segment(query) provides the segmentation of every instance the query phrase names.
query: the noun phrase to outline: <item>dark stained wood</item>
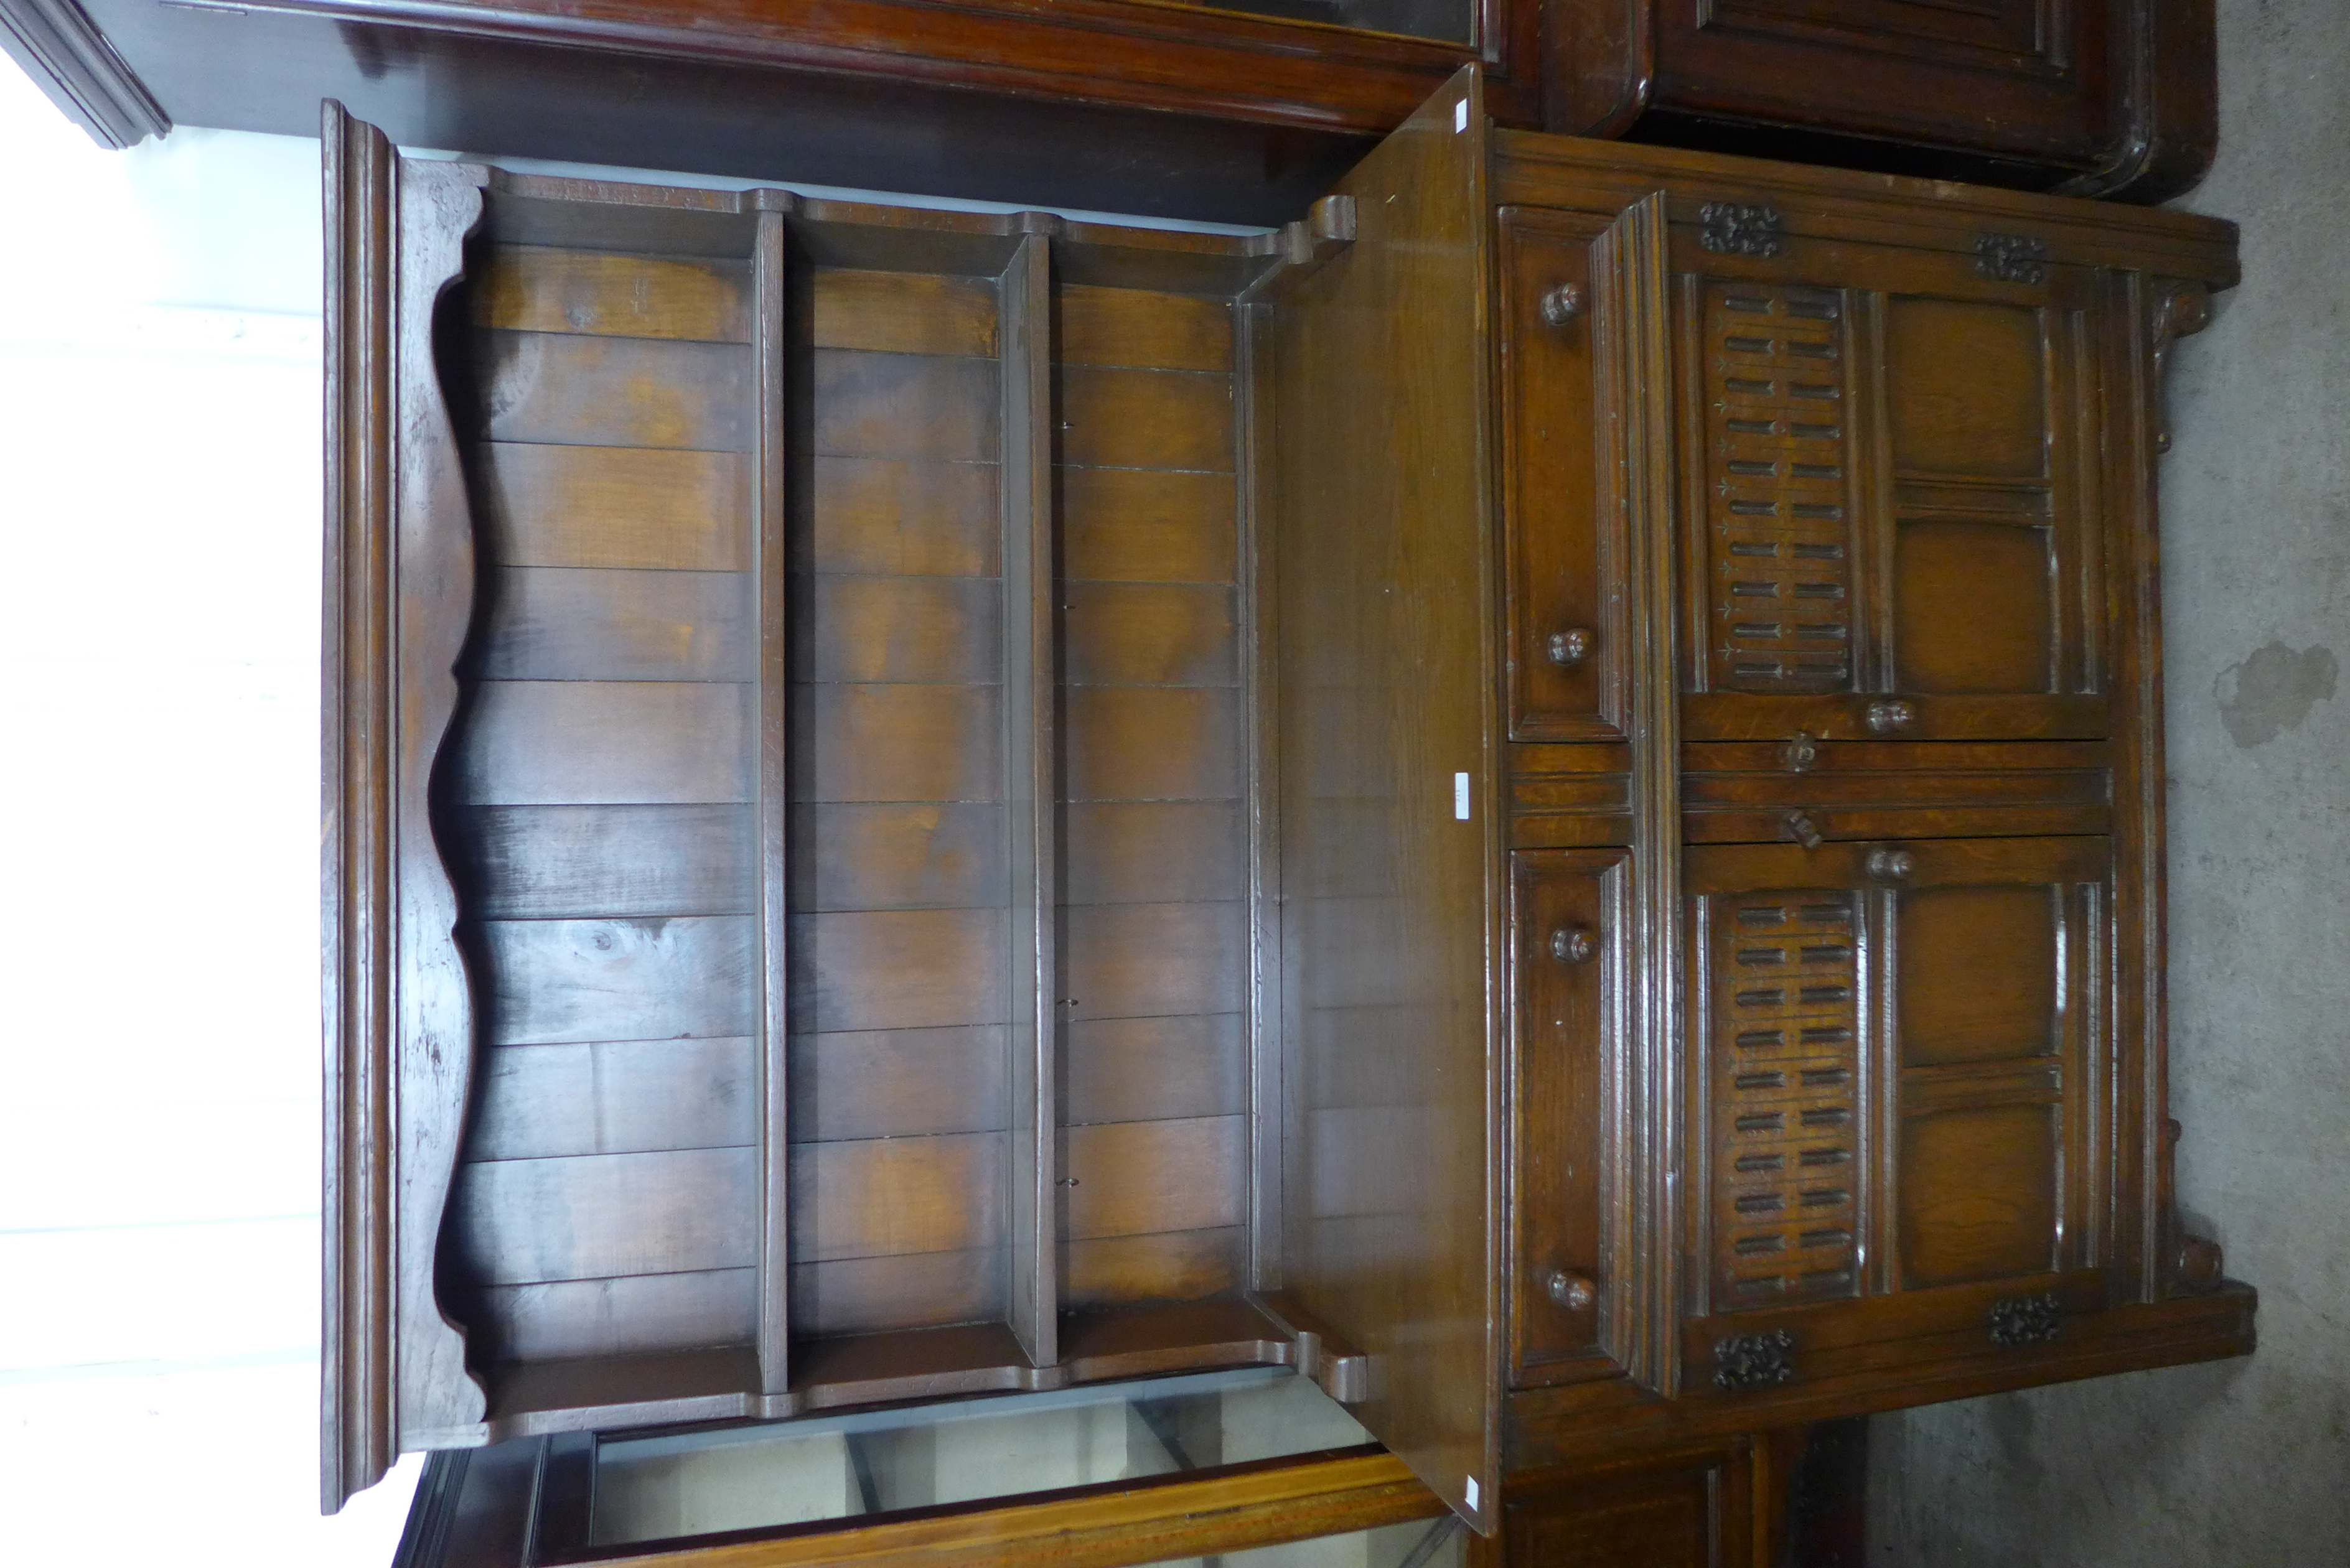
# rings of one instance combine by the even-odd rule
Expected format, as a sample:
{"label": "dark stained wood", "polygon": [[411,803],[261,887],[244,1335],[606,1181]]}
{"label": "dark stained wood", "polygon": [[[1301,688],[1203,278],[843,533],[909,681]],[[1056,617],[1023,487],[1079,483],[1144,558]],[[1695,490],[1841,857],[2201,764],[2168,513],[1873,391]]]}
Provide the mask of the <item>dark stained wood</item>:
{"label": "dark stained wood", "polygon": [[1218,1228],[1239,1224],[1245,1217],[1246,1118],[1227,1116],[1074,1127],[1064,1129],[1058,1163],[1064,1174],[1058,1193],[1060,1234],[1071,1241]]}
{"label": "dark stained wood", "polygon": [[791,1040],[786,1057],[793,1086],[790,1096],[793,1142],[810,1142],[999,1130],[1005,1126],[1007,1049],[1002,1026],[991,1024],[909,1030],[847,1032],[799,1035]]}
{"label": "dark stained wood", "polygon": [[499,680],[476,685],[461,762],[463,798],[481,805],[731,803],[751,798],[749,687],[717,682]]}
{"label": "dark stained wood", "polygon": [[531,919],[585,914],[611,917],[749,914],[756,909],[756,880],[749,853],[752,821],[744,805],[473,806],[456,815],[457,838],[469,870],[466,904],[475,917],[487,919]]}
{"label": "dark stained wood", "polygon": [[998,368],[993,359],[817,348],[813,356],[814,451],[821,456],[917,458],[969,462],[995,461],[998,454]]}
{"label": "dark stained wood", "polygon": [[1064,750],[1067,794],[1074,801],[1122,800],[1219,800],[1237,798],[1241,793],[1237,693],[1225,689],[1127,688],[1074,688],[1066,693]]}
{"label": "dark stained wood", "polygon": [[517,680],[742,680],[752,675],[756,637],[747,621],[751,587],[745,573],[509,567],[499,571],[488,590],[490,607],[474,668],[482,679]]}
{"label": "dark stained wood", "polygon": [[650,1152],[472,1163],[463,1168],[452,1197],[457,1245],[473,1278],[486,1283],[518,1283],[704,1271],[748,1266],[755,1255],[753,1152],[748,1147]]}
{"label": "dark stained wood", "polygon": [[847,804],[800,806],[795,814],[797,851],[791,872],[792,904],[806,911],[999,906],[1006,898],[1007,877],[1001,809],[993,804],[951,803]]}
{"label": "dark stained wood", "polygon": [[1071,921],[1063,947],[1066,990],[1063,1015],[1068,1021],[1230,1012],[1242,1007],[1245,971],[1242,957],[1246,937],[1246,906],[1233,903],[1109,904],[1091,907]]}
{"label": "dark stained wood", "polygon": [[1224,301],[1139,290],[1064,284],[1054,292],[1053,313],[1056,359],[1066,365],[1098,365],[1226,372],[1232,368],[1232,306]]}
{"label": "dark stained wood", "polygon": [[1247,890],[1243,853],[1245,829],[1241,805],[1235,802],[1145,801],[1075,803],[1065,807],[1066,901],[1071,905],[1159,901],[1218,901],[1244,899]]}
{"label": "dark stained wood", "polygon": [[480,935],[489,980],[484,1037],[494,1044],[739,1036],[751,1033],[754,1011],[755,927],[749,916],[484,921]]}
{"label": "dark stained wood", "polygon": [[1066,1308],[1077,1310],[1149,1302],[1201,1300],[1232,1294],[1246,1283],[1249,1236],[1244,1226],[1064,1241],[1060,1246],[1060,1298]]}
{"label": "dark stained wood", "polygon": [[1898,1022],[1904,1064],[2042,1055],[2059,1049],[2058,1002],[2064,980],[2059,936],[2064,911],[2054,888],[1997,886],[1927,889],[1908,895],[1899,901],[1896,926],[1900,968]]}
{"label": "dark stained wood", "polygon": [[998,472],[994,463],[819,456],[813,462],[814,514],[810,549],[812,566],[818,571],[993,576],[999,570],[1000,546],[996,524]]}
{"label": "dark stained wood", "polygon": [[1003,1245],[1005,1137],[999,1132],[798,1145],[792,1149],[792,1241],[795,1262],[817,1262],[847,1258],[944,1252]]}
{"label": "dark stained wood", "polygon": [[847,911],[795,916],[789,939],[794,975],[792,1003],[794,1028],[801,1032],[919,1028],[1002,1022],[1006,1016],[1003,915],[999,909]]}
{"label": "dark stained wood", "polygon": [[486,1287],[478,1292],[470,1317],[480,1324],[484,1353],[498,1362],[521,1363],[619,1357],[745,1344],[752,1339],[756,1314],[757,1272],[750,1267]]}
{"label": "dark stained wood", "polygon": [[1233,410],[1230,377],[1180,370],[1134,369],[1072,364],[1060,369],[1056,452],[1059,462],[1074,466],[1164,469],[1229,472],[1232,468]]}
{"label": "dark stained wood", "polygon": [[2058,1207],[2058,1127],[2053,1106],[2025,1105],[1944,1111],[1904,1117],[1899,1158],[1901,1260],[1905,1285],[1917,1288],[2002,1276],[2030,1276],[2048,1272],[2056,1251]]}
{"label": "dark stained wood", "polygon": [[1234,487],[1230,474],[1214,472],[1154,472],[1108,469],[1065,468],[1056,471],[1057,504],[1063,519],[1066,572],[1073,579],[1099,581],[1229,583],[1235,577]]}
{"label": "dark stained wood", "polygon": [[733,452],[650,450],[620,446],[568,446],[489,441],[474,447],[476,493],[489,556],[508,566],[628,568],[733,572],[746,568],[749,556],[739,521],[747,504],[747,472],[740,456]]}
{"label": "dark stained wood", "polygon": [[956,1324],[1000,1322],[1004,1312],[1005,1256],[999,1247],[966,1251],[852,1258],[794,1265],[790,1276],[790,1311],[793,1323],[804,1335],[832,1336],[878,1334]]}
{"label": "dark stained wood", "polygon": [[483,329],[473,356],[480,389],[479,437],[494,441],[740,452],[749,443],[748,354],[736,345]]}
{"label": "dark stained wood", "polygon": [[472,319],[476,326],[514,330],[743,343],[751,339],[747,268],[741,264],[700,257],[655,257],[541,246],[501,244],[489,247],[471,292]]}
{"label": "dark stained wood", "polygon": [[738,1036],[503,1047],[484,1054],[473,1127],[465,1147],[470,1160],[490,1160],[748,1146],[755,1141],[758,1121],[752,1041]]}
{"label": "dark stained wood", "polygon": [[1059,1055],[1062,1117],[1066,1127],[1144,1120],[1156,1116],[1219,1116],[1240,1114],[1248,1107],[1245,1015],[1234,1012],[1080,1021],[1067,1024]]}
{"label": "dark stained wood", "polygon": [[815,272],[810,309],[815,347],[912,354],[993,357],[997,353],[997,311],[995,291],[986,278],[945,276],[916,272],[889,272],[826,267]]}
{"label": "dark stained wood", "polygon": [[1072,582],[1066,586],[1066,679],[1070,685],[1236,685],[1237,645],[1233,593],[1217,587],[1087,582]]}
{"label": "dark stained wood", "polygon": [[983,801],[1002,798],[1000,691],[993,686],[874,683],[806,686],[795,707],[792,744],[795,798],[811,802]]}
{"label": "dark stained wood", "polygon": [[795,661],[806,680],[854,682],[958,682],[986,679],[997,669],[1001,631],[1001,585],[993,578],[816,575],[812,579],[808,606],[797,623],[804,649]]}
{"label": "dark stained wood", "polygon": [[[1282,712],[1297,716],[1281,740],[1284,995],[1294,999],[1285,1047],[1315,1157],[1294,1144],[1286,1155],[1285,1285],[1305,1307],[1361,1345],[1384,1375],[1356,1415],[1458,1511],[1485,1528],[1500,1507],[1501,1455],[1486,1414],[1501,1383],[1502,1335],[1485,1235],[1499,1210],[1499,1086],[1484,986],[1498,947],[1492,742],[1485,333],[1488,318],[1482,109],[1474,79],[1464,75],[1340,184],[1358,213],[1355,244],[1295,286],[1276,314],[1274,493]],[[1349,951],[1375,954],[1377,985],[1348,987]],[[1467,774],[1471,821],[1453,818],[1454,774]],[[1347,883],[1367,885],[1361,910],[1346,909]]]}

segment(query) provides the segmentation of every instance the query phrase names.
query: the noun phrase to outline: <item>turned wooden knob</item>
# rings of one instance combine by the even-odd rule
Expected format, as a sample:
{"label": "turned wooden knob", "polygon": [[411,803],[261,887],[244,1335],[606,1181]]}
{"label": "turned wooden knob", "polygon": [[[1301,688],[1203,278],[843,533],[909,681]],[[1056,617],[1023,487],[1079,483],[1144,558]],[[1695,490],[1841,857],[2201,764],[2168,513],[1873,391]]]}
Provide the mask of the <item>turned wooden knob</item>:
{"label": "turned wooden knob", "polygon": [[1565,668],[1575,668],[1585,662],[1596,643],[1596,635],[1592,629],[1586,628],[1572,628],[1551,635],[1547,641],[1547,652],[1551,662]]}
{"label": "turned wooden knob", "polygon": [[1903,700],[1880,700],[1869,703],[1866,711],[1866,723],[1871,732],[1879,735],[1888,735],[1904,732],[1911,726],[1916,717],[1914,707]]}
{"label": "turned wooden knob", "polygon": [[1570,1311],[1580,1313],[1589,1311],[1596,1303],[1596,1289],[1595,1282],[1583,1273],[1559,1269],[1550,1273],[1545,1282],[1546,1294],[1555,1303]]}
{"label": "turned wooden knob", "polygon": [[1572,283],[1562,283],[1546,292],[1540,300],[1539,310],[1544,323],[1555,328],[1565,327],[1583,313],[1586,302],[1585,293],[1581,286]]}
{"label": "turned wooden knob", "polygon": [[1551,934],[1550,950],[1554,957],[1562,962],[1579,963],[1589,961],[1598,952],[1597,934],[1587,928],[1577,926],[1559,928]]}
{"label": "turned wooden knob", "polygon": [[1914,857],[1906,850],[1880,847],[1868,852],[1865,863],[1866,873],[1871,877],[1880,881],[1895,882],[1906,879],[1915,868]]}

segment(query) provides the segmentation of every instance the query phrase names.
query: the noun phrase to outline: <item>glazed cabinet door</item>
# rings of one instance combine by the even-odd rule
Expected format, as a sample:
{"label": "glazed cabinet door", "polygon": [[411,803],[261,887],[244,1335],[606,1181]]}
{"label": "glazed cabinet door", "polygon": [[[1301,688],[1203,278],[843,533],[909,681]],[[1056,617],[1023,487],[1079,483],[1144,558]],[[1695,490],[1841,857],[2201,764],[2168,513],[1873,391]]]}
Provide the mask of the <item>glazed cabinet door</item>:
{"label": "glazed cabinet door", "polygon": [[1922,1357],[2014,1341],[2013,1317],[2052,1326],[2057,1314],[2105,1305],[2114,1161],[2105,1051],[2112,875],[2109,840],[2083,837],[1694,847],[1687,859],[1691,1064],[1688,1081],[1687,1381],[1731,1390],[1834,1374],[1882,1341],[1913,1339]]}
{"label": "glazed cabinet door", "polygon": [[2101,737],[2108,729],[2103,656],[2095,274],[2038,260],[2029,240],[1987,234],[1976,254],[1785,236],[1770,210],[1721,204],[1675,239],[1675,331],[1682,434],[1684,739],[2005,740]]}

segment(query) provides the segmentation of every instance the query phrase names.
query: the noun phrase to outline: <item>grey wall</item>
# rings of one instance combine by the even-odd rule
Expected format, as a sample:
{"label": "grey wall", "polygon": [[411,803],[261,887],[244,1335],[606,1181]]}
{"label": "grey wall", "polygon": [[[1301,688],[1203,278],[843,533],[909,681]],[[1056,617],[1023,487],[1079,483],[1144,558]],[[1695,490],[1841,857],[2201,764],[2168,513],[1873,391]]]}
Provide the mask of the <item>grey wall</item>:
{"label": "grey wall", "polygon": [[2213,326],[2179,349],[2171,394],[2177,442],[2161,472],[2170,784],[2171,1049],[2182,1204],[2225,1244],[2228,1272],[2260,1288],[2259,1351],[2251,1359],[2112,1378],[1903,1413],[1872,1423],[1872,1562],[1923,1568],[2170,1564],[2211,1568],[2350,1564],[2350,690],[2337,691],[2339,658],[2350,657],[2350,6],[2338,0],[2220,0],[2222,138],[2218,166],[2183,204],[2242,224],[2244,284],[2219,303]]}

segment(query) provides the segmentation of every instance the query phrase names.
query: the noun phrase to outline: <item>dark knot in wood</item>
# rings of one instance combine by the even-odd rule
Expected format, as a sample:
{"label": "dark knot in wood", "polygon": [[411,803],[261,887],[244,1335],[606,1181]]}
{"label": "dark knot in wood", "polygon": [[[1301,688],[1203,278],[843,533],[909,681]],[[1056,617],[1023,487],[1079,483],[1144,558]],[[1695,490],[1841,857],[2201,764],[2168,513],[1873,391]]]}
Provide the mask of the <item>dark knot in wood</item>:
{"label": "dark knot in wood", "polygon": [[2058,1337],[2063,1312],[2062,1301],[2051,1292],[2036,1295],[2007,1298],[1995,1302],[1991,1310],[1991,1338],[1995,1345],[2009,1348],[2053,1342]]}
{"label": "dark knot in wood", "polygon": [[1794,1353],[1796,1342],[1792,1331],[1783,1329],[1773,1333],[1729,1336],[1718,1342],[1714,1348],[1716,1387],[1727,1393],[1791,1382],[1794,1376]]}

